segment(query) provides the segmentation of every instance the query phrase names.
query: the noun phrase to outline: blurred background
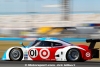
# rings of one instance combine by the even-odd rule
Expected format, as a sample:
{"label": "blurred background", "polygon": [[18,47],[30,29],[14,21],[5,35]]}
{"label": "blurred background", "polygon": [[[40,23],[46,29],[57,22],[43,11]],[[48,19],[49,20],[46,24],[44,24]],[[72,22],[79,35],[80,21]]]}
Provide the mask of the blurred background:
{"label": "blurred background", "polygon": [[100,34],[99,35],[100,31],[99,29],[100,27],[100,7],[99,0],[64,0],[0,0],[0,36],[3,37],[18,37],[32,39],[30,38],[45,37],[67,37],[72,38],[70,37],[81,38],[99,38]]}
{"label": "blurred background", "polygon": [[[84,41],[88,38],[100,38],[100,0],[0,0],[0,56],[1,58],[4,52],[4,51],[13,46],[22,46],[18,43],[21,41],[25,42],[24,43],[24,45],[28,45],[30,41],[32,41],[39,37],[56,37],[61,38],[66,41],[76,45],[82,43],[80,44],[90,45]],[[100,47],[100,43],[99,42],[97,46],[96,44],[96,47]],[[100,60],[100,59],[96,59],[99,60]]]}

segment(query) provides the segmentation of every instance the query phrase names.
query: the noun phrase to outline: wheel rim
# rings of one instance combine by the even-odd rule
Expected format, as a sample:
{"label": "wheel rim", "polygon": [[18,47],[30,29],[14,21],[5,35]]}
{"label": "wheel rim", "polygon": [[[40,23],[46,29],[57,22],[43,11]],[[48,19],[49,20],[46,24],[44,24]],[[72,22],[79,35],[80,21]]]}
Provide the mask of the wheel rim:
{"label": "wheel rim", "polygon": [[17,49],[13,49],[10,54],[10,57],[14,60],[18,60],[20,58],[21,54],[19,50]]}
{"label": "wheel rim", "polygon": [[73,50],[70,50],[68,54],[68,58],[73,61],[76,61],[79,57],[79,52],[75,49],[71,49]]}

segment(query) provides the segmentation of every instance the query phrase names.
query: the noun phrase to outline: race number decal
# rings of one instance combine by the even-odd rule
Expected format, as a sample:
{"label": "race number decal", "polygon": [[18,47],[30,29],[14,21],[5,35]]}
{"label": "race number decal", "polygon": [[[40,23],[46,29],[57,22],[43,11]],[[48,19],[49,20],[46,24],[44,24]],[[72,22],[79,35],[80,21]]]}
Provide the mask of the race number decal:
{"label": "race number decal", "polygon": [[40,57],[43,59],[47,59],[50,55],[50,51],[47,49],[41,49],[39,53]]}
{"label": "race number decal", "polygon": [[38,50],[36,49],[31,49],[29,52],[30,57],[34,58],[38,56]]}

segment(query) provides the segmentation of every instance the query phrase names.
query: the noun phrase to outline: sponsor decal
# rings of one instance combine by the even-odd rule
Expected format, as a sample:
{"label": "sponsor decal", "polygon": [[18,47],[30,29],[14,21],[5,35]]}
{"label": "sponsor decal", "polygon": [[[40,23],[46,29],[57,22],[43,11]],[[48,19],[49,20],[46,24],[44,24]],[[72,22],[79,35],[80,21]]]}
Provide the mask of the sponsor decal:
{"label": "sponsor decal", "polygon": [[50,51],[47,49],[41,49],[39,54],[42,59],[47,59],[50,55]]}
{"label": "sponsor decal", "polygon": [[29,59],[27,58],[29,57],[24,57],[25,60]]}
{"label": "sponsor decal", "polygon": [[25,57],[28,57],[28,54],[24,54]]}
{"label": "sponsor decal", "polygon": [[86,52],[86,57],[90,57],[91,56],[90,52]]}
{"label": "sponsor decal", "polygon": [[28,54],[26,50],[24,53],[24,60],[27,60],[28,58]]}

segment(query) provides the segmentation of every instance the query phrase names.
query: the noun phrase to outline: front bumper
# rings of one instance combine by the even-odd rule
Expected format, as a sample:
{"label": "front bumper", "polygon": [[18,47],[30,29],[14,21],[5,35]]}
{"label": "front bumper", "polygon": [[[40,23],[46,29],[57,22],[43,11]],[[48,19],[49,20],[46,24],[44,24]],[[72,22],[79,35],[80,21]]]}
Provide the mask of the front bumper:
{"label": "front bumper", "polygon": [[5,51],[1,59],[2,60],[7,60],[6,55],[7,51]]}

